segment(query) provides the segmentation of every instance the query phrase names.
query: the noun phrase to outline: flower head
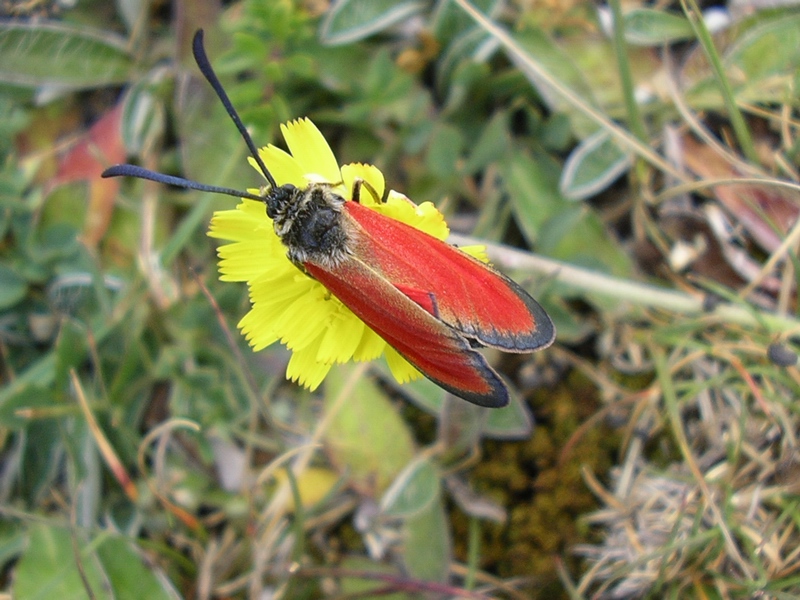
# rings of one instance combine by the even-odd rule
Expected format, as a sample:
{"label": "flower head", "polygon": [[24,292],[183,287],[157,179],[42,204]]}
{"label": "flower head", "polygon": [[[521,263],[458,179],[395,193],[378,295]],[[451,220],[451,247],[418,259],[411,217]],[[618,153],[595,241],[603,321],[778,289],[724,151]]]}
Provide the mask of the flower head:
{"label": "flower head", "polygon": [[[279,341],[293,352],[287,368],[287,377],[313,390],[320,384],[332,366],[337,363],[372,360],[384,354],[393,375],[401,383],[419,377],[419,372],[318,282],[302,272],[287,258],[286,249],[274,230],[272,221],[266,214],[264,203],[245,199],[235,209],[215,212],[208,235],[231,242],[219,247],[221,281],[247,281],[252,308],[237,324],[255,352]],[[417,206],[403,195],[391,190],[383,203],[385,184],[383,174],[374,165],[350,164],[340,167],[324,137],[309,119],[299,119],[280,126],[290,153],[271,145],[259,150],[260,157],[268,167],[278,185],[292,184],[301,189],[312,183],[329,183],[333,192],[350,201],[356,180],[366,182],[359,197],[362,204],[387,216],[406,223],[440,239],[446,238],[449,231],[442,215],[429,201]],[[480,256],[483,247],[461,249]]]}

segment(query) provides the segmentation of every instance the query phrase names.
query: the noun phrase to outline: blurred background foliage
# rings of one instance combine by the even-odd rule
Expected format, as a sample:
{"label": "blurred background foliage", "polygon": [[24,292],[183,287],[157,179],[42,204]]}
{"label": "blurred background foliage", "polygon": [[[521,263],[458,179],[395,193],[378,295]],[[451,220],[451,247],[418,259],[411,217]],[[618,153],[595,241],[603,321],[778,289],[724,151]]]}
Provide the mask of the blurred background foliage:
{"label": "blurred background foliage", "polygon": [[[798,107],[800,13],[791,5],[763,10],[757,2],[683,3],[501,2],[494,0],[288,0],[194,1],[8,0],[0,24],[0,523],[1,586],[16,598],[201,598],[676,597],[797,597],[799,590],[797,367]],[[129,161],[210,184],[241,189],[261,185],[241,138],[191,59],[190,39],[204,27],[208,56],[257,144],[280,143],[279,123],[307,115],[321,128],[341,163],[370,162],[382,169],[390,186],[418,202],[435,201],[455,231],[489,243],[492,260],[536,295],[557,323],[558,346],[534,356],[487,354],[518,390],[509,408],[488,411],[448,397],[428,380],[397,387],[382,364],[337,367],[316,394],[285,382],[286,350],[276,345],[254,355],[235,328],[249,306],[245,286],[218,282],[214,243],[204,234],[212,211],[233,207],[229,198],[98,176],[110,164]]]}

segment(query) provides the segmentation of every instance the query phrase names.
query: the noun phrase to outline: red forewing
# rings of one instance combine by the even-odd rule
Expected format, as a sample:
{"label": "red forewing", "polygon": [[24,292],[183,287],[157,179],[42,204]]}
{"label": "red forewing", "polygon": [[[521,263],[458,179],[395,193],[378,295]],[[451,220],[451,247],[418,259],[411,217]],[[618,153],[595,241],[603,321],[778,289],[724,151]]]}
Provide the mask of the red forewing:
{"label": "red forewing", "polygon": [[469,342],[458,332],[426,311],[358,258],[350,258],[330,270],[323,266],[310,263],[305,264],[307,271],[348,307],[357,316],[413,365],[430,379],[448,391],[475,404],[490,407],[500,407],[508,404],[508,392],[503,382],[480,353],[471,348]]}
{"label": "red forewing", "polygon": [[449,245],[410,226],[380,214],[355,202],[346,202],[341,224],[348,234],[348,257],[332,265],[312,261],[304,263],[306,270],[348,307],[375,332],[431,380],[447,390],[475,404],[492,407],[504,406],[508,401],[508,390],[497,374],[473,347],[471,340],[508,351],[527,352],[549,345],[554,338],[554,328],[545,311],[516,283],[474,258]]}
{"label": "red forewing", "polygon": [[529,352],[549,345],[554,339],[555,331],[551,320],[539,304],[516,283],[487,265],[452,246],[402,222],[384,216],[355,202],[346,202],[344,206],[348,215],[356,222],[351,248],[355,254],[422,308],[463,335],[476,340],[485,345],[513,352]]}

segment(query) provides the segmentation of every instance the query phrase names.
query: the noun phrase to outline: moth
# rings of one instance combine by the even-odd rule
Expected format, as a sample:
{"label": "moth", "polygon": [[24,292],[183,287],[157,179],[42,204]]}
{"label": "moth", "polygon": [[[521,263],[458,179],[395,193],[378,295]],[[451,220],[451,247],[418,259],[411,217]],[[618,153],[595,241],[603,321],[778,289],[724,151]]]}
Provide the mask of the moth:
{"label": "moth", "polygon": [[384,201],[366,181],[356,180],[348,200],[334,191],[341,182],[278,185],[260,156],[255,145],[205,55],[202,29],[193,38],[193,54],[200,70],[215,91],[268,183],[256,193],[208,185],[127,164],[113,166],[105,171],[102,177],[131,176],[191,189],[262,201],[289,258],[305,275],[314,278],[419,371],[443,389],[474,404],[487,407],[503,407],[509,402],[508,388],[477,348],[484,346],[523,354],[549,346],[555,338],[555,327],[544,309],[516,282],[465,252],[409,225],[385,216],[361,203],[362,194],[370,193],[376,201]]}

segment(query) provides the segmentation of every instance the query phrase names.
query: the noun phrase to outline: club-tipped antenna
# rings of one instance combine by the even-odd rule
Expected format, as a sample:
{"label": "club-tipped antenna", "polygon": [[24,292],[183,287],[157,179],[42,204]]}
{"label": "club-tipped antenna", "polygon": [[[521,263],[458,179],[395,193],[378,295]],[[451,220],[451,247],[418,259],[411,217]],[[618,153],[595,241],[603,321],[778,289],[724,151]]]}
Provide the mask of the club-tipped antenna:
{"label": "club-tipped antenna", "polygon": [[275,180],[261,158],[256,146],[216,75],[205,52],[203,41],[203,29],[198,29],[193,39],[193,54],[199,69],[212,87],[249,148],[250,152],[272,189],[278,188]]}
{"label": "club-tipped antenna", "polygon": [[128,164],[114,165],[106,170],[100,175],[104,178],[113,177],[134,177],[154,181],[156,182],[199,191],[215,193],[254,200],[261,202],[265,201],[264,197],[230,188],[208,185],[179,177],[167,175],[137,166]]}

